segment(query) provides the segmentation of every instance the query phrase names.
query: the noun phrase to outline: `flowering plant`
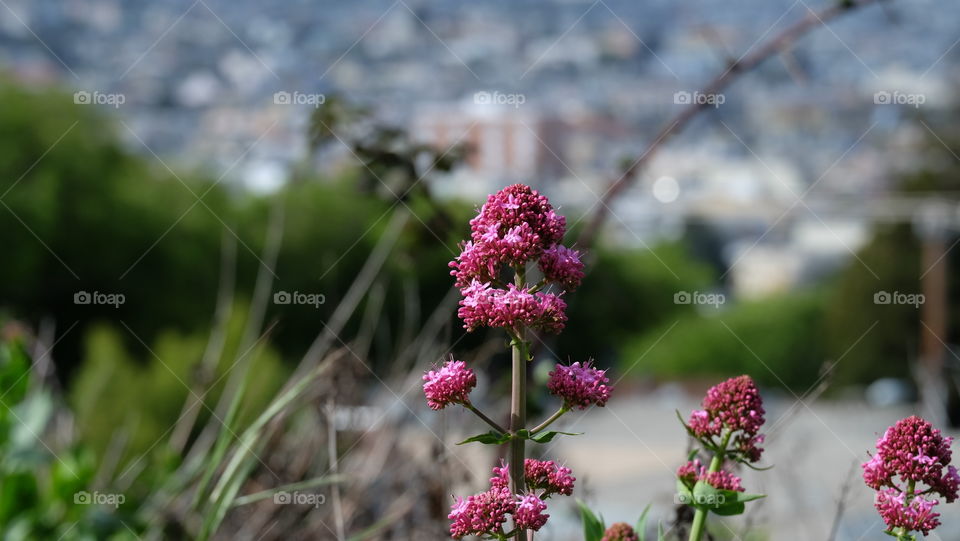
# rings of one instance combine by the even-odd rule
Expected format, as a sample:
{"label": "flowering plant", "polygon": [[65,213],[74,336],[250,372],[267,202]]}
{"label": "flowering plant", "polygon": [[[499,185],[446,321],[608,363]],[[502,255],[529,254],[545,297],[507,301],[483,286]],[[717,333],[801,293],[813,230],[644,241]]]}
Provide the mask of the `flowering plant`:
{"label": "flowering plant", "polygon": [[939,525],[939,514],[932,509],[940,503],[936,496],[943,497],[949,504],[957,499],[960,480],[956,467],[950,465],[952,454],[950,447],[953,438],[944,436],[927,421],[916,416],[912,416],[901,420],[889,427],[877,442],[877,451],[870,460],[862,464],[864,482],[876,491],[875,506],[887,526],[886,533],[900,541],[914,541],[915,537],[910,532],[919,531],[925,536]]}
{"label": "flowering plant", "polygon": [[[494,468],[489,490],[464,498],[457,498],[449,514],[451,535],[456,539],[470,534],[490,539],[529,539],[528,532],[539,530],[548,520],[546,500],[555,495],[571,495],[575,480],[570,469],[553,462],[528,459],[525,455],[526,440],[544,444],[563,432],[545,430],[569,410],[605,405],[612,390],[605,372],[588,362],[556,365],[547,384],[548,391],[562,400],[558,410],[538,425],[526,428],[527,363],[530,359],[530,332],[561,333],[566,323],[564,294],[577,288],[584,276],[580,253],[561,244],[566,229],[565,218],[554,211],[547,198],[523,184],[514,184],[490,196],[471,223],[471,236],[449,267],[462,294],[458,314],[468,332],[483,327],[504,329],[512,350],[512,375],[510,421],[506,429],[477,408],[469,397],[477,382],[475,373],[463,362],[451,358],[442,366],[425,373],[423,386],[428,405],[436,411],[455,403],[473,412],[491,427],[491,431],[468,438],[462,443],[509,444],[508,461]],[[539,279],[530,282],[534,270],[539,271]]]}
{"label": "flowering plant", "polygon": [[[726,467],[728,463],[740,463],[750,467],[760,459],[763,449],[759,446],[765,438],[759,431],[764,422],[765,413],[757,387],[749,376],[743,375],[723,382],[709,389],[702,403],[702,409],[693,411],[687,422],[680,419],[690,436],[696,440],[700,447],[691,452],[687,462],[677,470],[677,493],[678,501],[695,507],[695,512],[689,536],[689,541],[699,541],[705,529],[706,518],[709,512],[724,516],[737,515],[744,512],[746,502],[765,497],[759,494],[747,494],[741,484],[741,480]],[[698,458],[701,448],[710,457],[709,466],[704,466]]]}

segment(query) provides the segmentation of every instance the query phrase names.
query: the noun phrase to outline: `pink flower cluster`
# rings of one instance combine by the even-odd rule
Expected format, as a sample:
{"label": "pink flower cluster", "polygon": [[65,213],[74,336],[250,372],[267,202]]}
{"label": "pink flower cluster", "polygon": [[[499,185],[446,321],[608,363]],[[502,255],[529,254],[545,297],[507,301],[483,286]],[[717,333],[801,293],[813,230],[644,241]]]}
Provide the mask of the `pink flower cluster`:
{"label": "pink flower cluster", "polygon": [[547,507],[545,502],[539,497],[531,493],[528,493],[518,497],[518,501],[516,510],[514,514],[515,526],[522,529],[538,531],[546,522],[550,515],[543,513]]}
{"label": "pink flower cluster", "polygon": [[907,531],[920,531],[926,536],[932,530],[940,525],[939,514],[932,511],[933,507],[939,504],[938,500],[927,499],[922,496],[914,496],[907,501],[906,494],[893,488],[887,488],[877,492],[875,499],[875,506],[884,520],[889,529],[898,528],[903,528]]}
{"label": "pink flower cluster", "polygon": [[542,292],[530,293],[524,289],[518,288],[513,284],[509,284],[506,289],[493,288],[489,283],[483,283],[476,280],[461,290],[464,297],[461,301],[458,315],[464,322],[465,329],[472,330],[482,326],[516,329],[522,326],[541,329],[546,332],[560,333],[567,319],[565,314],[566,304],[558,295]]}
{"label": "pink flower cluster", "polygon": [[[555,462],[551,460],[546,461],[527,458],[524,463],[526,487],[528,491],[535,493],[540,490],[540,498],[547,498],[554,494],[571,495],[574,487],[575,477],[571,476],[572,471],[568,468],[560,466]],[[494,477],[490,479],[491,486],[498,487],[509,487],[510,480],[508,467],[502,463],[500,467],[493,468]]]}
{"label": "pink flower cluster", "polygon": [[427,371],[422,378],[425,382],[423,388],[429,407],[435,410],[440,410],[448,405],[457,403],[464,404],[469,403],[469,394],[478,382],[473,370],[467,367],[465,362],[454,360],[452,356],[440,369]]}
{"label": "pink flower cluster", "polygon": [[458,498],[447,518],[451,519],[450,533],[452,537],[459,538],[469,535],[481,535],[497,533],[503,533],[503,524],[507,521],[508,515],[512,515],[516,511],[517,503],[515,496],[510,493],[509,489],[493,487],[489,490],[466,498]]}
{"label": "pink flower cluster", "polygon": [[910,531],[922,531],[925,535],[939,524],[938,515],[931,510],[940,501],[925,496],[933,494],[942,496],[949,504],[957,499],[960,488],[960,475],[955,467],[950,464],[952,453],[950,449],[952,438],[945,436],[929,422],[914,415],[899,421],[889,428],[877,442],[877,453],[868,461],[862,464],[864,482],[877,492],[875,506],[889,528],[904,528]]}
{"label": "pink flower cluster", "polygon": [[471,331],[481,326],[516,329],[522,326],[557,333],[564,328],[566,306],[558,294],[533,291],[533,287],[524,284],[507,288],[497,287],[503,267],[521,268],[534,261],[538,263],[547,283],[555,284],[564,290],[576,289],[583,276],[583,266],[578,252],[558,244],[566,232],[565,218],[555,212],[546,197],[525,185],[515,184],[491,195],[471,223],[471,239],[462,245],[460,255],[450,263],[451,273],[464,296],[458,314],[467,330]]}
{"label": "pink flower cluster", "polygon": [[538,531],[550,516],[545,513],[547,506],[544,500],[555,494],[568,495],[572,493],[574,480],[570,469],[558,466],[554,461],[541,461],[533,459],[525,459],[526,492],[513,495],[510,490],[509,468],[504,464],[493,468],[494,476],[490,478],[491,488],[485,492],[465,498],[458,498],[448,517],[451,521],[450,534],[457,539],[467,535],[495,535],[504,533],[503,526],[512,515],[514,528]]}
{"label": "pink flower cluster", "polygon": [[568,291],[572,291],[578,287],[584,277],[583,268],[579,252],[570,248],[557,244],[545,251],[539,261],[540,268],[547,280],[559,284]]}
{"label": "pink flower cluster", "polygon": [[533,490],[543,490],[543,496],[558,494],[569,496],[573,491],[575,479],[571,474],[571,469],[558,465],[553,460],[545,461],[533,459],[525,459],[525,476],[528,489]]}
{"label": "pink flower cluster", "polygon": [[568,366],[557,364],[554,370],[550,372],[547,386],[550,393],[562,398],[568,407],[575,407],[582,410],[594,404],[601,407],[605,405],[608,400],[613,389],[609,384],[609,380],[606,376],[605,371],[592,367],[591,360],[583,363],[575,362]]}
{"label": "pink flower cluster", "polygon": [[693,460],[681,466],[677,471],[677,477],[687,488],[692,490],[694,486],[698,481],[702,481],[718,489],[743,492],[744,490],[741,484],[741,479],[735,475],[726,471],[708,472],[706,467],[702,465],[699,460]]}
{"label": "pink flower cluster", "polygon": [[625,523],[622,522],[616,523],[607,528],[601,541],[639,541],[639,537],[633,527]]}
{"label": "pink flower cluster", "polygon": [[765,438],[758,433],[765,420],[765,412],[759,392],[753,380],[747,374],[723,382],[709,389],[702,403],[703,409],[693,411],[688,421],[687,425],[695,437],[712,442],[713,438],[722,436],[725,430],[733,434],[731,452],[744,459],[754,462],[759,461],[763,449],[759,447]]}

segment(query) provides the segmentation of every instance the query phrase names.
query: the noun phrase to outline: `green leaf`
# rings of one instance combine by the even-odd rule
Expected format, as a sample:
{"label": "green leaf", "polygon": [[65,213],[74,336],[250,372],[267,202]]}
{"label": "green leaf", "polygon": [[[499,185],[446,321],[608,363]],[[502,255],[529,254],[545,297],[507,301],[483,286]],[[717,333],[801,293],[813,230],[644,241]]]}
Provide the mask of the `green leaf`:
{"label": "green leaf", "polygon": [[662,522],[658,522],[658,541],[665,541],[665,539]]}
{"label": "green leaf", "polygon": [[542,432],[538,434],[530,436],[529,439],[538,443],[547,443],[553,440],[559,434],[573,436],[582,435],[582,433],[575,433],[556,431],[549,431],[547,432]]}
{"label": "green leaf", "polygon": [[691,505],[695,505],[695,502],[693,494],[691,491],[681,480],[677,479],[676,483],[677,495],[676,493],[677,499],[676,503],[680,504]]}
{"label": "green leaf", "polygon": [[587,507],[585,503],[578,499],[577,504],[580,510],[581,518],[583,524],[585,541],[601,541],[605,531],[605,526],[601,518],[599,518]]}
{"label": "green leaf", "polygon": [[745,511],[745,505],[741,502],[733,502],[735,503],[730,503],[710,509],[712,513],[722,516],[733,516],[741,514]]}
{"label": "green leaf", "polygon": [[703,481],[699,481],[694,485],[693,493],[694,505],[705,509],[714,510],[730,503],[728,496],[721,491]]}
{"label": "green leaf", "polygon": [[727,495],[727,501],[731,501],[731,499],[739,503],[743,503],[760,499],[766,497],[766,494],[750,494],[742,492],[732,491],[727,491],[725,490],[721,492]]}
{"label": "green leaf", "polygon": [[646,541],[646,527],[648,519],[648,515],[651,508],[651,504],[648,504],[643,511],[638,520],[635,527],[635,531],[638,535],[639,541]]}
{"label": "green leaf", "polygon": [[505,443],[510,440],[510,435],[491,430],[491,431],[473,436],[457,444],[458,445],[462,445],[467,443],[476,442],[487,444],[497,445]]}
{"label": "green leaf", "polygon": [[699,453],[700,449],[695,447],[695,448],[690,451],[687,456],[687,462],[693,461]]}

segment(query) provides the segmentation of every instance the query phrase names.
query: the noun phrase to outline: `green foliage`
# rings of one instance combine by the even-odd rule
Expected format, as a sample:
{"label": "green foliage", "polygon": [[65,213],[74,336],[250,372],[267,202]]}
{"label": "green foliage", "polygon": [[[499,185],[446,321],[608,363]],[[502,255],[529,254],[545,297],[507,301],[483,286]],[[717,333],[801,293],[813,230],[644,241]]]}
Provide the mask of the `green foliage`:
{"label": "green foliage", "polygon": [[581,521],[583,525],[584,541],[601,541],[605,530],[605,525],[601,516],[597,516],[586,504],[578,499],[577,504],[579,508],[581,517]]}
{"label": "green foliage", "polygon": [[622,360],[622,371],[651,375],[660,378],[700,377],[714,379],[747,373],[764,385],[786,387],[802,394],[815,381],[825,358],[820,339],[823,297],[815,292],[804,292],[742,303],[709,315],[689,314],[677,317],[640,337],[631,344]]}
{"label": "green foliage", "polygon": [[558,350],[574,359],[593,357],[613,359],[623,355],[629,343],[639,334],[659,326],[690,310],[691,306],[674,304],[674,292],[685,290],[705,290],[714,276],[708,266],[691,258],[679,244],[658,245],[654,250],[634,250],[599,248],[587,258],[587,275],[580,289],[567,295],[569,324],[559,339]]}
{"label": "green foliage", "polygon": [[9,540],[46,539],[135,539],[139,521],[126,513],[130,506],[123,495],[113,506],[94,503],[88,488],[94,483],[95,463],[92,453],[80,447],[59,448],[51,436],[55,407],[53,396],[47,391],[31,385],[31,361],[19,342],[0,342],[0,538]]}
{"label": "green foliage", "polygon": [[492,429],[491,431],[470,437],[458,443],[457,445],[462,445],[475,442],[490,445],[499,445],[510,441],[511,437],[509,434],[501,433]]}
{"label": "green foliage", "polygon": [[920,248],[910,225],[901,224],[878,229],[874,237],[858,254],[839,275],[833,288],[832,300],[825,313],[826,343],[833,358],[844,357],[834,370],[837,383],[868,382],[881,377],[911,378],[907,359],[914,358],[920,329],[920,311],[914,306],[902,304],[875,304],[874,295],[879,291],[909,293],[920,293]]}
{"label": "green foliage", "polygon": [[[137,354],[132,354],[122,338],[127,329],[101,325],[93,328],[88,335],[85,358],[70,393],[70,401],[76,412],[78,425],[84,442],[99,454],[105,453],[113,440],[121,434],[125,441],[124,459],[129,460],[153,449],[158,442],[164,441],[183,413],[184,406],[190,398],[202,398],[202,403],[195,406],[199,423],[220,421],[211,417],[237,358],[247,353],[238,351],[244,320],[245,311],[241,305],[229,322],[225,347],[214,371],[205,375],[199,366],[208,339],[200,335],[186,335],[171,331],[162,333],[149,348],[136,348]],[[252,420],[269,401],[282,383],[287,371],[276,352],[262,345],[249,352],[243,360],[256,375],[247,388],[241,414],[231,430],[238,431]],[[208,393],[198,382],[211,385]]]}

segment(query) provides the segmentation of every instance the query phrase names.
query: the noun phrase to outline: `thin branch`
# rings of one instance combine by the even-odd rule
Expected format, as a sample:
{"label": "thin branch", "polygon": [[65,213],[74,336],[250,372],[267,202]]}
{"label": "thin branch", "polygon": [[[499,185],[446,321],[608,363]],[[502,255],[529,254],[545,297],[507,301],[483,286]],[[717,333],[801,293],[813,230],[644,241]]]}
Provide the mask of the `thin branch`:
{"label": "thin branch", "polygon": [[489,425],[495,430],[503,434],[507,433],[507,431],[497,423],[487,416],[474,406],[468,402],[463,406],[474,413],[485,422]]}
{"label": "thin branch", "polygon": [[[730,63],[728,67],[703,88],[700,93],[706,95],[719,94],[740,76],[756,67],[771,56],[786,50],[806,34],[812,30],[843,14],[880,2],[880,0],[835,0],[834,4],[817,12],[809,9],[807,15],[789,26],[755,50]],[[680,132],[695,117],[710,105],[693,100],[663,125],[653,140],[640,155],[609,187],[600,199],[599,204],[579,237],[578,245],[587,248],[591,246],[609,214],[612,202],[636,181],[638,174],[644,169],[658,149],[673,136]]]}

